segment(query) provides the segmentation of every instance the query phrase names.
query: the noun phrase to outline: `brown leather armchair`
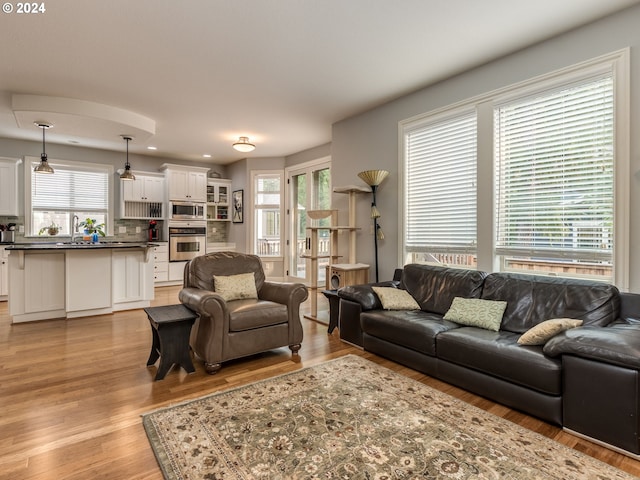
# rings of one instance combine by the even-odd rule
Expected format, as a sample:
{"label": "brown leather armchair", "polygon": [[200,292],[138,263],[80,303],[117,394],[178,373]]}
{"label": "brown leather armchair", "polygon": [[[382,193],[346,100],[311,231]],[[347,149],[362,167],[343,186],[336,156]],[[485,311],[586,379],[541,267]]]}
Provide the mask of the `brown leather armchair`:
{"label": "brown leather armchair", "polygon": [[[218,252],[196,257],[188,262],[185,268],[183,289],[178,293],[181,303],[199,314],[191,333],[190,343],[194,353],[204,361],[206,371],[211,374],[219,371],[222,362],[286,346],[296,355],[301,346],[303,331],[299,314],[300,306],[308,297],[307,287],[300,283],[283,283],[266,281],[260,258],[254,255],[232,252]],[[229,276],[251,272],[254,274],[257,297],[226,301],[214,288],[214,276]]]}

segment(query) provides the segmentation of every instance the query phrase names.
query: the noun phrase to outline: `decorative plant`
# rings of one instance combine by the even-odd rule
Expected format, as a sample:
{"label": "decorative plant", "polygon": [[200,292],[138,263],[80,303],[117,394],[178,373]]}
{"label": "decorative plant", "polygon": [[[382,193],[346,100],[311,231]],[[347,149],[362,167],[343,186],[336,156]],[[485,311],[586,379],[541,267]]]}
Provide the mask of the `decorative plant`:
{"label": "decorative plant", "polygon": [[86,218],[85,220],[79,223],[79,227],[89,234],[93,234],[96,233],[103,237],[105,236],[104,228],[105,224],[103,223],[98,224],[96,219]]}
{"label": "decorative plant", "polygon": [[40,229],[38,235],[41,235],[46,232],[50,235],[53,236],[58,234],[60,230],[60,226],[59,226],[54,222],[53,222],[48,226],[44,227]]}

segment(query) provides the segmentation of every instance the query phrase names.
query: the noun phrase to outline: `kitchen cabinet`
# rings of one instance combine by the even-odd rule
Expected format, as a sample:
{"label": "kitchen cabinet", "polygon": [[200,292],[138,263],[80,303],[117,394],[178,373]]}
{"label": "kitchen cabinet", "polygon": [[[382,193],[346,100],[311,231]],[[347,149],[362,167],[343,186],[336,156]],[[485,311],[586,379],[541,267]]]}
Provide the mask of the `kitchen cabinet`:
{"label": "kitchen cabinet", "polygon": [[17,244],[9,247],[9,274],[11,281],[9,288],[9,309],[13,323],[62,318],[85,317],[109,313],[120,310],[148,307],[153,297],[153,262],[152,247],[145,244],[133,244],[82,246],[36,243],[32,244]]}
{"label": "kitchen cabinet", "polygon": [[169,257],[168,242],[163,242],[154,247],[154,281],[156,284],[166,282],[169,280]]}
{"label": "kitchen cabinet", "polygon": [[28,254],[12,251],[9,255],[9,274],[12,280],[9,286],[9,311],[15,322],[65,317],[65,253],[57,251],[53,252],[41,251]]}
{"label": "kitchen cabinet", "polygon": [[8,158],[0,158],[0,215],[13,216],[18,216],[18,165],[22,161]]}
{"label": "kitchen cabinet", "polygon": [[186,261],[175,261],[169,263],[169,281],[178,284],[183,282],[184,272],[185,267],[187,263]]}
{"label": "kitchen cabinet", "polygon": [[134,173],[136,177],[135,181],[125,180],[120,180],[120,187],[121,197],[120,202],[121,214],[121,218],[155,219],[159,219],[163,218],[163,214],[165,191],[165,183],[164,176],[160,175]]}
{"label": "kitchen cabinet", "polygon": [[188,167],[177,165],[163,164],[168,184],[168,196],[170,201],[180,201],[207,202],[207,173],[209,169],[198,167]]}
{"label": "kitchen cabinet", "polygon": [[152,176],[136,174],[136,178],[134,181],[128,180],[121,180],[122,189],[122,193],[124,201],[151,202],[163,202],[164,198],[164,178]]}
{"label": "kitchen cabinet", "polygon": [[153,262],[147,260],[147,254],[146,250],[139,249],[133,250],[114,250],[112,254],[112,283],[114,311],[137,307],[138,302],[142,302],[153,298],[153,289],[152,274]]}
{"label": "kitchen cabinet", "polygon": [[0,301],[5,301],[8,294],[8,252],[5,248],[0,246]]}
{"label": "kitchen cabinet", "polygon": [[[75,312],[90,311],[92,315],[111,312],[111,271],[112,265],[111,250],[73,250],[67,251],[65,256],[66,278],[66,312]],[[67,315],[68,317],[84,315],[81,312],[74,315]],[[98,311],[105,308],[103,312]]]}
{"label": "kitchen cabinet", "polygon": [[207,220],[212,221],[231,221],[229,205],[231,194],[231,180],[223,179],[209,179],[207,182]]}

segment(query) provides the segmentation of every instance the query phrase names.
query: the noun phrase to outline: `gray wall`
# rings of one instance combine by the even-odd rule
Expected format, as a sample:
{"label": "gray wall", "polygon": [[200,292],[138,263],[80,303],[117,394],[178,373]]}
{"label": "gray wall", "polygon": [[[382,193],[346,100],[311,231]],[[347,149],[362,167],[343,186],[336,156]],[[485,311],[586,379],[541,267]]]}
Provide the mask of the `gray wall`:
{"label": "gray wall", "polygon": [[[377,198],[381,215],[380,222],[387,237],[379,245],[380,279],[390,279],[399,261],[398,222],[398,122],[481,94],[627,47],[631,47],[631,161],[630,192],[631,196],[630,255],[630,291],[640,292],[640,219],[632,207],[640,201],[639,179],[634,175],[640,168],[640,96],[640,6],[635,6],[622,12],[518,52],[514,54],[403,97],[357,116],[333,124],[331,153],[332,157],[332,181],[335,186],[346,184],[363,184],[356,175],[359,171],[371,169],[386,169],[391,173],[379,188]],[[373,265],[373,238],[370,232],[369,198],[357,201],[357,225],[362,228],[359,239],[357,261]],[[333,195],[333,207],[345,212],[347,208],[345,195]],[[344,242],[339,245],[342,252],[347,251]]]}

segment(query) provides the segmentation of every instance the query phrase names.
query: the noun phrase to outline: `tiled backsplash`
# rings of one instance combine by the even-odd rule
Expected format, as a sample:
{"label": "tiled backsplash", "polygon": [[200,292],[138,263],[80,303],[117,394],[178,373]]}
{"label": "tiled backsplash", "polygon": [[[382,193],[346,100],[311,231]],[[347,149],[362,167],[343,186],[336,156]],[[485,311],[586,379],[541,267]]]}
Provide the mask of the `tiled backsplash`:
{"label": "tiled backsplash", "polygon": [[[114,234],[107,237],[106,238],[112,241],[146,241],[148,238],[148,230],[149,224],[148,220],[130,219],[116,219],[114,222]],[[25,237],[24,234],[19,232],[19,227],[24,225],[24,216],[14,217],[0,216],[0,224],[16,223],[15,243],[27,242],[52,241],[52,237],[48,236],[30,237]],[[208,222],[208,226],[207,243],[226,242],[228,237],[228,230],[229,222]],[[158,221],[158,229],[160,230],[161,240],[166,241],[163,221]],[[120,233],[121,227],[124,227],[127,231]]]}

